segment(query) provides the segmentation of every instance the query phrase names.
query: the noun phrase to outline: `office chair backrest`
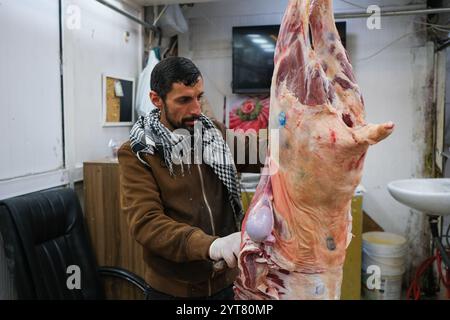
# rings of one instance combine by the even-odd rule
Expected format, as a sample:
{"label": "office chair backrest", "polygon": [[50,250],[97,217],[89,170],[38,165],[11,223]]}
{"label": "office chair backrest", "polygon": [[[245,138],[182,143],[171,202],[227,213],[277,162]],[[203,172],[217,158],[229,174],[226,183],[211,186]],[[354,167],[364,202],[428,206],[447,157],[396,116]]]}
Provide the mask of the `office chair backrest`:
{"label": "office chair backrest", "polygon": [[[9,199],[0,202],[0,231],[3,237],[9,271],[13,277],[19,299],[104,299],[104,294],[95,259],[86,229],[81,208],[77,196],[73,190],[65,188],[36,193]],[[77,285],[77,275],[80,275],[80,289],[72,287]]]}

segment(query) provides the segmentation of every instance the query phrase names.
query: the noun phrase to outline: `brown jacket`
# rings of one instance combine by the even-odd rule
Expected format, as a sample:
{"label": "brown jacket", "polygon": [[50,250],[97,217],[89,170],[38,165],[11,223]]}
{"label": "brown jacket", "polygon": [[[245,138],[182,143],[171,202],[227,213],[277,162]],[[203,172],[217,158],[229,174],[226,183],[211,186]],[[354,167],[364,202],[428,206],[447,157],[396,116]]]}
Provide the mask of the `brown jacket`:
{"label": "brown jacket", "polygon": [[[228,269],[218,274],[213,272],[213,262],[209,258],[209,247],[216,238],[226,236],[237,231],[231,206],[228,200],[227,190],[211,168],[204,164],[191,164],[189,172],[185,164],[185,175],[180,175],[180,166],[174,166],[175,176],[171,177],[163,160],[158,153],[152,155],[146,154],[143,158],[149,166],[142,164],[131,149],[130,143],[126,142],[120,149],[118,153],[120,172],[122,208],[127,215],[132,235],[144,248],[144,259],[148,266],[145,279],[153,288],[164,293],[179,297],[199,297],[212,295],[232,284],[237,274],[237,269]],[[237,166],[238,170],[249,172],[259,172],[260,164],[251,166]],[[219,122],[214,123],[224,133],[225,128]]]}

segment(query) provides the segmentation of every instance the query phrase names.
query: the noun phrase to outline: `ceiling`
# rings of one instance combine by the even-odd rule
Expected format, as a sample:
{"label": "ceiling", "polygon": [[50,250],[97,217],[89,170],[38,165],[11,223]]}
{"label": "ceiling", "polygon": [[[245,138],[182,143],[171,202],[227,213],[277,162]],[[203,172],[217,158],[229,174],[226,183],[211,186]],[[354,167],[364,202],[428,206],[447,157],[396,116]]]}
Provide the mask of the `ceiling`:
{"label": "ceiling", "polygon": [[218,1],[216,0],[128,0],[128,2],[132,2],[143,6],[161,5],[168,4],[175,4],[192,3],[207,2]]}

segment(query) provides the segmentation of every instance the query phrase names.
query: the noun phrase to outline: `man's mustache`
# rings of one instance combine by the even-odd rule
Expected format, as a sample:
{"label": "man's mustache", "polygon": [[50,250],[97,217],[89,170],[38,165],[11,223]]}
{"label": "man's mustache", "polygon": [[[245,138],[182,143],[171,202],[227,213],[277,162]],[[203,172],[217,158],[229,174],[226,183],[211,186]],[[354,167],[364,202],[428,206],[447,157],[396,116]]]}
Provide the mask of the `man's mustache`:
{"label": "man's mustache", "polygon": [[191,122],[199,120],[200,117],[199,116],[197,117],[193,117],[185,118],[184,117],[183,122]]}

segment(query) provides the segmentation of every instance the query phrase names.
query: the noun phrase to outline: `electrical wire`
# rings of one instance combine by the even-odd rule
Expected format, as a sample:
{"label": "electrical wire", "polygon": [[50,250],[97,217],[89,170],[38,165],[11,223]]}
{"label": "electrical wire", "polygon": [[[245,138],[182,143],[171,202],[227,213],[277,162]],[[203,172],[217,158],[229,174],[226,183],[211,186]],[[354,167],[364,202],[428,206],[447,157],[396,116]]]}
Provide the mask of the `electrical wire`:
{"label": "electrical wire", "polygon": [[425,260],[418,268],[412,282],[411,282],[410,286],[407,291],[406,296],[407,300],[412,298],[415,300],[419,300],[420,298],[421,290],[420,281],[422,277],[422,276],[428,268],[432,265],[436,258],[437,257],[433,256]]}
{"label": "electrical wire", "polygon": [[436,248],[435,255],[427,259],[419,266],[411,283],[407,291],[406,298],[409,299],[419,300],[421,296],[421,289],[420,282],[422,277],[427,270],[432,266],[435,261],[437,262],[437,267],[439,275],[439,279],[445,287],[447,292],[447,298],[450,298],[450,270],[447,266],[445,276],[442,267],[442,257],[440,252]]}
{"label": "electrical wire", "polygon": [[[396,43],[408,36],[414,34],[420,33],[429,30],[434,30],[434,31],[438,30],[438,31],[450,33],[450,25],[440,25],[422,22],[415,22],[421,24],[426,25],[426,27],[420,30],[413,31],[405,34],[398,38],[394,40],[379,50],[368,56],[364,58],[358,59],[357,62],[360,62],[369,60],[380,54],[387,49]],[[447,28],[449,29],[444,29]]]}
{"label": "electrical wire", "polygon": [[407,33],[396,39],[391,42],[379,50],[368,56],[364,58],[358,59],[357,62],[366,61],[371,59],[380,54],[387,49],[401,40],[410,35],[426,31],[429,28],[424,28],[423,30],[415,31]]}
{"label": "electrical wire", "polygon": [[428,22],[414,21],[414,23],[430,26],[437,28],[439,28],[447,30],[447,29],[450,30],[450,24],[445,25],[429,23]]}
{"label": "electrical wire", "polygon": [[450,32],[450,24],[444,25],[435,24],[424,22],[415,21],[414,23],[415,23],[428,26],[431,29],[436,31],[436,30],[441,32],[448,33]]}
{"label": "electrical wire", "polygon": [[447,290],[447,298],[449,298],[450,300],[450,270],[448,266],[447,266],[446,270],[446,274],[445,277],[442,268],[442,257],[440,253],[437,253],[436,258],[437,262],[438,272],[440,276],[440,279]]}

